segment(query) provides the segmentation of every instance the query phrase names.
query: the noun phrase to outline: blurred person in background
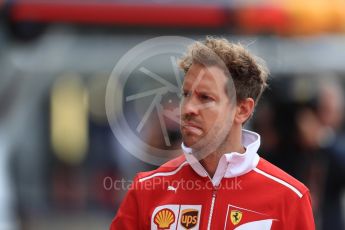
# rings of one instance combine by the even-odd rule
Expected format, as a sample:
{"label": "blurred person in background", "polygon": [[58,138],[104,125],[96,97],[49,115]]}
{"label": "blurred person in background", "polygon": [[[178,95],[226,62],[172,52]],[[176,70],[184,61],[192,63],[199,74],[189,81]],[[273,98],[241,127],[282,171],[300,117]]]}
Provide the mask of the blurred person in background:
{"label": "blurred person in background", "polygon": [[271,161],[304,183],[310,188],[314,213],[318,229],[344,229],[342,218],[341,198],[344,186],[345,170],[345,153],[344,136],[341,132],[344,104],[343,106],[343,93],[340,82],[329,77],[312,81],[303,78],[292,78],[279,80],[272,86],[268,101],[258,111],[253,124],[254,130],[258,131],[263,134],[263,139],[272,139],[262,145],[262,150]]}
{"label": "blurred person in background", "polygon": [[320,205],[322,229],[345,229],[345,225],[343,219],[344,213],[342,209],[342,196],[344,195],[345,181],[345,136],[342,130],[344,113],[344,95],[343,88],[341,88],[341,82],[334,78],[328,77],[320,82],[320,89],[318,97],[318,108],[317,113],[324,131],[323,138],[324,142],[321,142],[321,148],[326,155],[328,165],[327,166],[327,172],[325,176],[324,192],[321,197]]}

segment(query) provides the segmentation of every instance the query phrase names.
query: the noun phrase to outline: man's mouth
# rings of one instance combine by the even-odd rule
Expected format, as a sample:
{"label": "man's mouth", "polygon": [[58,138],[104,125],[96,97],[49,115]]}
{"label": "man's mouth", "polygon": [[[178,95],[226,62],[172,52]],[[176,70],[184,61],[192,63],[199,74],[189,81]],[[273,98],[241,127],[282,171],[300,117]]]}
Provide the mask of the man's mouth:
{"label": "man's mouth", "polygon": [[198,126],[192,123],[184,123],[182,126],[183,131],[187,132],[192,133],[199,136],[203,133],[203,130]]}

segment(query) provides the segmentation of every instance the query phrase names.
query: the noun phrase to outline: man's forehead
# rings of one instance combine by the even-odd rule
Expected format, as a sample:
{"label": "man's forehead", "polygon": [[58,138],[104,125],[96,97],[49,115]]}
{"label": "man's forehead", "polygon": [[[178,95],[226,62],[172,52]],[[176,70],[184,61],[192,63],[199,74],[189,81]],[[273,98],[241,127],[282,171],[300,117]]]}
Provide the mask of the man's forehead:
{"label": "man's forehead", "polygon": [[215,66],[206,67],[199,64],[193,64],[189,70],[186,74],[184,80],[184,87],[194,87],[210,89],[221,87],[225,86],[224,85],[227,81],[227,79],[221,69]]}

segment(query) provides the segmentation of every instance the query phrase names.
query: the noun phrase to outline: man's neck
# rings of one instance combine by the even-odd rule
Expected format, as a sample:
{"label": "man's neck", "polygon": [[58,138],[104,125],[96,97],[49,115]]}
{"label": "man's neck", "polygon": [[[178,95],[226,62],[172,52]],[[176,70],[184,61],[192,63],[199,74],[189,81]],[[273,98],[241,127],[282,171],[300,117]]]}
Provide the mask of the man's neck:
{"label": "man's neck", "polygon": [[219,161],[224,154],[229,152],[233,152],[244,153],[245,149],[242,145],[242,132],[240,132],[240,135],[236,137],[232,138],[228,138],[231,140],[227,140],[226,145],[222,145],[219,149],[209,154],[204,158],[200,161],[201,164],[207,172],[212,179],[217,169]]}
{"label": "man's neck", "polygon": [[214,175],[218,166],[219,161],[221,157],[224,154],[221,154],[216,152],[211,154],[210,154],[206,157],[204,159],[200,160],[200,163],[204,168],[210,177],[211,178],[213,178]]}
{"label": "man's neck", "polygon": [[[210,154],[199,162],[201,163],[201,164],[207,172],[212,179],[217,169],[219,161],[221,158],[225,153],[215,152]],[[231,152],[245,153],[245,148],[242,146],[243,147],[239,150],[241,151],[228,151]]]}

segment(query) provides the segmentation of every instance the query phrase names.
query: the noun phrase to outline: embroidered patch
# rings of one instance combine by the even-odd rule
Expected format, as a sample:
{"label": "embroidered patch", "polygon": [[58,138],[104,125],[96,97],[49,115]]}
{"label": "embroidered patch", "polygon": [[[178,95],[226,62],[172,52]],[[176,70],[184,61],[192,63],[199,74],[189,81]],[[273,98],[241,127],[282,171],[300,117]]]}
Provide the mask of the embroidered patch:
{"label": "embroidered patch", "polygon": [[156,207],[152,214],[151,223],[151,230],[169,229],[176,229],[178,216],[179,215],[180,205],[164,205]]}
{"label": "embroidered patch", "polygon": [[170,229],[170,227],[175,221],[175,215],[172,210],[165,208],[156,213],[156,214],[154,217],[154,222],[157,226],[158,229]]}
{"label": "embroidered patch", "polygon": [[230,213],[231,222],[235,225],[239,224],[242,218],[242,214],[243,215],[241,211],[236,210],[232,210]]}
{"label": "embroidered patch", "polygon": [[194,229],[199,229],[200,220],[201,206],[202,205],[181,205],[179,221],[179,225],[180,224],[178,229],[189,229],[187,230]]}

